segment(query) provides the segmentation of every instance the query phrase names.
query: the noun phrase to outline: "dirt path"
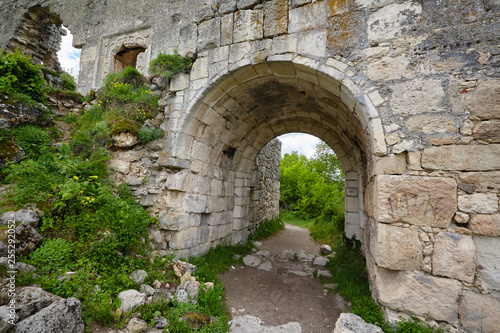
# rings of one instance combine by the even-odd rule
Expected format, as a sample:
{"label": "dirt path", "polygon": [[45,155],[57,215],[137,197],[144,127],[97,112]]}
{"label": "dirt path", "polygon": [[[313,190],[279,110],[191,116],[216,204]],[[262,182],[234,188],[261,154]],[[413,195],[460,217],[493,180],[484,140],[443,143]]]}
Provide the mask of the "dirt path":
{"label": "dirt path", "polygon": [[[332,332],[336,321],[341,312],[345,310],[346,304],[339,295],[325,290],[319,280],[311,276],[314,270],[322,270],[322,266],[313,266],[312,255],[319,256],[320,245],[314,242],[309,235],[309,231],[295,226],[286,225],[286,229],[278,234],[263,241],[257,253],[245,259],[246,263],[257,267],[245,265],[236,267],[219,277],[226,289],[226,302],[232,313],[233,318],[248,315],[260,318],[265,326],[277,326],[292,322],[299,322],[304,333],[311,332],[317,333]],[[294,260],[292,251],[296,252]]]}

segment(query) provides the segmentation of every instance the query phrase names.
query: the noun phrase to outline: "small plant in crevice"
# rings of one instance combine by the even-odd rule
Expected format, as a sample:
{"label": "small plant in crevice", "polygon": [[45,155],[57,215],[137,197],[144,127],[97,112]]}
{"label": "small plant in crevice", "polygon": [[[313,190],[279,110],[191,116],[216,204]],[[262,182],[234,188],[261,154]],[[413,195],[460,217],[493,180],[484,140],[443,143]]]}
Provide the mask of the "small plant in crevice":
{"label": "small plant in crevice", "polygon": [[180,73],[186,73],[190,70],[193,65],[193,59],[189,57],[183,57],[176,52],[178,51],[174,51],[174,54],[165,54],[160,52],[158,56],[150,62],[149,72],[154,75],[158,75],[165,79],[168,79]]}

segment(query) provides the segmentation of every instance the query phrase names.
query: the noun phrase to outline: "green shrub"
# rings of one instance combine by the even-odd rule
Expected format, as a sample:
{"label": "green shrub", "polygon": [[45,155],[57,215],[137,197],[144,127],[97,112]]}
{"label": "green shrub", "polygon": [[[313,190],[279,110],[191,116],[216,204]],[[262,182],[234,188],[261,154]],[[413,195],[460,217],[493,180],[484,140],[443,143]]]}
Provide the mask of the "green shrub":
{"label": "green shrub", "polygon": [[62,75],[61,73],[62,83],[63,89],[67,91],[74,91],[76,88],[76,83],[75,79],[72,75],[65,71],[63,71]]}
{"label": "green shrub", "polygon": [[417,318],[411,315],[410,319],[403,319],[400,317],[401,321],[397,322],[397,330],[396,328],[397,333],[443,333],[445,332],[442,328],[430,325],[429,323],[424,322]]}
{"label": "green shrub", "polygon": [[18,50],[12,53],[6,52],[0,49],[0,91],[1,91],[10,95],[15,93],[27,95],[36,102],[46,102],[42,91],[42,87],[45,82],[41,73],[41,66],[30,63],[31,57],[25,56]]}
{"label": "green shrub", "polygon": [[129,84],[136,88],[140,87],[140,86],[145,84],[146,80],[143,76],[136,68],[129,66],[126,69],[121,72],[118,73],[119,80],[127,84]]}
{"label": "green shrub", "polygon": [[146,126],[142,126],[139,130],[137,134],[138,134],[138,138],[142,143],[146,143],[162,138],[164,135],[164,131],[160,128],[155,128],[153,129]]}
{"label": "green shrub", "polygon": [[270,220],[265,220],[261,221],[255,230],[253,230],[250,236],[250,240],[254,240],[263,239],[268,237],[276,233],[281,230],[284,230],[285,226],[281,219],[278,216],[278,218]]}
{"label": "green shrub", "polygon": [[150,62],[149,73],[162,76],[165,80],[177,74],[182,73],[186,73],[190,70],[193,65],[193,59],[186,57],[180,56],[175,50],[174,54],[164,54],[160,52],[156,58]]}
{"label": "green shrub", "polygon": [[11,130],[17,144],[23,148],[27,155],[38,155],[43,147],[49,147],[52,141],[50,133],[39,127],[31,125],[24,125]]}
{"label": "green shrub", "polygon": [[34,265],[41,271],[46,272],[63,271],[63,272],[71,270],[73,266],[73,248],[72,244],[61,238],[58,238],[53,240],[49,239],[45,239],[41,247],[40,247],[30,255],[30,264]]}

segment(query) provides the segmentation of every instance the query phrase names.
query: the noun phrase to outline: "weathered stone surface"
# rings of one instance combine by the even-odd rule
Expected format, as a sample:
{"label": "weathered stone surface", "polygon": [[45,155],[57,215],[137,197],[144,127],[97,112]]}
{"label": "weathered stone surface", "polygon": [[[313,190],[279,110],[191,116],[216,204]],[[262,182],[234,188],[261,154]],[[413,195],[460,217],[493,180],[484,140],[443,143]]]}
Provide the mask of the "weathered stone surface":
{"label": "weathered stone surface", "polygon": [[41,288],[37,287],[31,287],[23,287],[17,290],[15,297],[16,305],[16,310],[19,315],[19,320],[23,320],[28,317],[34,314],[47,307],[55,302],[62,300],[62,298],[46,291]]}
{"label": "weathered stone surface", "polygon": [[39,222],[39,216],[35,211],[26,209],[20,209],[22,210],[6,212],[0,215],[0,224],[7,225],[9,224],[9,221],[13,221],[17,223],[22,222],[30,225],[36,228]]}
{"label": "weathered stone surface", "polygon": [[132,318],[127,325],[127,331],[130,333],[139,333],[146,332],[147,328],[148,330],[148,326],[147,324],[144,320],[136,318]]}
{"label": "weathered stone surface", "polygon": [[325,27],[327,26],[327,13],[324,2],[316,2],[297,8],[295,8],[289,11],[289,23],[288,32],[289,34],[298,32],[306,30],[310,30]]}
{"label": "weathered stone surface", "polygon": [[[364,15],[360,12],[346,12],[329,18],[327,19],[328,33],[327,43],[328,49],[336,54],[340,54],[347,57],[353,50],[364,42],[365,34],[364,35],[365,22]],[[329,6],[332,6],[337,1],[329,1]]]}
{"label": "weathered stone surface", "polygon": [[131,163],[129,162],[117,159],[111,159],[109,163],[109,167],[123,174],[127,174],[129,172]]}
{"label": "weathered stone surface", "polygon": [[49,332],[72,333],[84,333],[84,325],[81,314],[81,305],[80,301],[74,298],[69,298],[54,303],[28,318],[17,323],[16,325],[15,332],[24,333],[40,333]]}
{"label": "weathered stone surface", "polygon": [[236,6],[237,0],[219,0],[219,13],[224,14],[231,13],[235,11],[236,11]]}
{"label": "weathered stone surface", "polygon": [[257,317],[248,315],[238,316],[233,318],[230,322],[231,327],[229,333],[244,333],[253,332],[257,333],[261,332],[272,333],[301,333],[302,329],[300,324],[296,322],[290,322],[286,324],[274,327],[272,326],[266,326],[262,325],[261,319]]}
{"label": "weathered stone surface", "polygon": [[419,177],[411,176],[396,176],[382,175],[376,177],[375,203],[375,216],[377,221],[390,223],[399,222],[404,222],[420,226],[439,227],[444,228],[448,226],[456,210],[457,201],[456,196],[456,180],[448,178]]}
{"label": "weathered stone surface", "polygon": [[410,312],[419,316],[427,316],[435,320],[444,321],[455,324],[458,320],[458,302],[461,285],[458,281],[450,279],[436,277],[420,272],[401,272],[378,268],[377,275],[375,281],[375,289],[381,303],[393,309],[399,309]]}
{"label": "weathered stone surface", "polygon": [[392,4],[382,8],[374,13],[369,17],[367,22],[368,28],[368,41],[372,43],[382,42],[402,36],[403,32],[410,27],[418,22],[419,15],[422,11],[422,7],[420,5],[413,3],[404,3],[402,4]]}
{"label": "weathered stone surface", "polygon": [[139,141],[136,135],[132,134],[128,132],[124,132],[113,136],[113,145],[117,148],[127,148],[135,146]]}
{"label": "weathered stone surface", "polygon": [[460,304],[459,311],[461,322],[467,332],[500,332],[500,321],[498,320],[500,317],[500,296],[492,294],[488,295],[481,294],[471,291],[466,291]]}
{"label": "weathered stone surface", "polygon": [[379,60],[373,61],[368,64],[367,73],[368,77],[374,81],[385,80],[391,80],[400,79],[410,74],[410,70],[408,68],[410,63],[410,59],[406,55],[396,56],[397,57],[388,56],[384,57]]}
{"label": "weathered stone surface", "polygon": [[500,276],[499,272],[500,262],[500,257],[498,254],[498,250],[500,247],[500,237],[482,237],[478,236],[473,238],[476,246],[477,260],[477,269],[479,281],[478,283],[486,290],[490,289],[500,291]]}
{"label": "weathered stone surface", "polygon": [[383,331],[381,328],[375,325],[366,323],[362,318],[354,314],[350,313],[341,313],[336,323],[333,333],[357,333],[361,332],[366,333],[382,333]]}
{"label": "weathered stone surface", "polygon": [[393,91],[392,98],[390,102],[391,107],[394,113],[401,115],[416,115],[421,113],[438,112],[443,112],[442,101],[445,96],[445,92],[440,79],[418,79],[412,81],[400,83],[393,86]]}
{"label": "weathered stone surface", "polygon": [[248,266],[255,267],[259,266],[261,264],[261,260],[260,259],[256,257],[251,255],[248,255],[243,258],[243,260],[244,264]]}
{"label": "weathered stone surface", "polygon": [[144,304],[146,299],[146,294],[140,293],[137,291],[132,289],[130,290],[123,291],[118,294],[118,297],[121,302],[121,304],[120,309],[124,312],[129,312],[133,310],[135,308],[139,306]]}
{"label": "weathered stone surface", "polygon": [[245,41],[249,41],[258,39],[262,39],[263,35],[263,15],[262,11],[248,10],[242,10],[234,13],[234,21],[233,42],[236,43]]}
{"label": "weathered stone surface", "polygon": [[422,166],[425,168],[447,170],[467,170],[472,171],[479,170],[483,170],[483,171],[500,169],[500,144],[493,144],[489,145],[478,145],[472,146],[460,145],[450,146],[432,147],[425,149],[422,158]]}
{"label": "weathered stone surface", "polygon": [[18,320],[17,315],[13,309],[11,313],[11,310],[6,306],[1,306],[0,309],[0,332],[2,333],[6,333],[14,329],[15,325],[15,324]]}
{"label": "weathered stone surface", "polygon": [[460,195],[458,198],[458,207],[461,211],[469,213],[482,213],[484,214],[497,212],[499,208],[499,203],[498,196],[493,193],[475,193],[468,195]]}
{"label": "weathered stone surface", "polygon": [[434,245],[434,250],[432,258],[432,271],[433,275],[443,276],[452,278],[467,282],[472,283],[474,279],[475,269],[476,268],[475,247],[471,236],[467,236],[448,232],[441,232],[436,237]]}
{"label": "weathered stone surface", "polygon": [[422,132],[426,134],[442,133],[451,132],[457,132],[457,127],[455,123],[454,119],[448,117],[434,116],[427,116],[423,115],[409,118],[406,123],[407,128],[411,131]]}
{"label": "weathered stone surface", "polygon": [[273,0],[264,4],[264,37],[272,37],[277,35],[282,34],[287,32],[288,24],[288,0]]}
{"label": "weathered stone surface", "polygon": [[32,225],[23,222],[15,228],[15,245],[16,253],[20,253],[24,255],[27,255],[35,250],[42,240],[42,236],[38,232]]}
{"label": "weathered stone surface", "polygon": [[500,119],[500,81],[496,80],[490,80],[482,83],[471,93],[467,95],[465,99],[467,107],[471,114],[482,119]]}
{"label": "weathered stone surface", "polygon": [[415,270],[420,269],[423,257],[422,253],[423,247],[420,241],[418,232],[416,229],[396,227],[382,223],[377,223],[375,229],[371,234],[370,248],[376,262],[379,266],[393,270]]}
{"label": "weathered stone surface", "polygon": [[374,174],[384,174],[388,175],[393,174],[404,174],[406,170],[406,158],[405,154],[399,154],[394,156],[382,157],[376,157],[375,161],[375,165]]}
{"label": "weathered stone surface", "polygon": [[476,214],[470,219],[469,223],[469,227],[474,234],[486,236],[500,236],[500,214],[487,215],[481,214]]}
{"label": "weathered stone surface", "polygon": [[473,137],[477,140],[481,140],[492,143],[500,143],[500,121],[483,121],[474,126],[473,131]]}
{"label": "weathered stone surface", "polygon": [[131,273],[129,277],[131,280],[138,284],[142,284],[147,276],[148,276],[147,272],[143,270],[136,270]]}
{"label": "weathered stone surface", "polygon": [[216,18],[200,23],[198,30],[198,34],[197,51],[200,52],[206,50],[215,48],[220,46],[220,18]]}

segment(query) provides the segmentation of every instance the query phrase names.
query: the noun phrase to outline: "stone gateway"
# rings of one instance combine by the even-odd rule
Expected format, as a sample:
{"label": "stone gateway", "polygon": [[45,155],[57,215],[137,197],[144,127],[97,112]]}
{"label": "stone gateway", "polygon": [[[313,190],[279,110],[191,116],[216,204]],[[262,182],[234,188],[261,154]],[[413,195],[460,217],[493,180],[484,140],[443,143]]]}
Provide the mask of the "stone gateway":
{"label": "stone gateway", "polygon": [[162,52],[193,56],[196,60],[190,73],[178,75],[169,81],[169,96],[163,100],[165,141],[140,151],[117,151],[112,162],[119,171],[118,175],[133,186],[143,205],[159,217],[159,228],[150,231],[159,256],[176,249],[181,256],[200,255],[216,244],[246,242],[248,231],[259,219],[277,214],[278,176],[262,173],[276,163],[271,152],[261,149],[282,133],[301,132],[315,135],[334,148],[346,173],[346,234],[362,240],[373,296],[384,306],[388,317],[396,317],[400,311],[446,323],[457,332],[500,332],[500,208],[500,0],[199,0],[138,0],[1,0],[0,46],[9,49],[19,48],[39,62],[49,63],[57,70],[56,46],[62,24],[74,34],[74,45],[82,50],[78,88],[83,94],[100,87],[105,74],[132,64],[146,75],[149,61]]}

